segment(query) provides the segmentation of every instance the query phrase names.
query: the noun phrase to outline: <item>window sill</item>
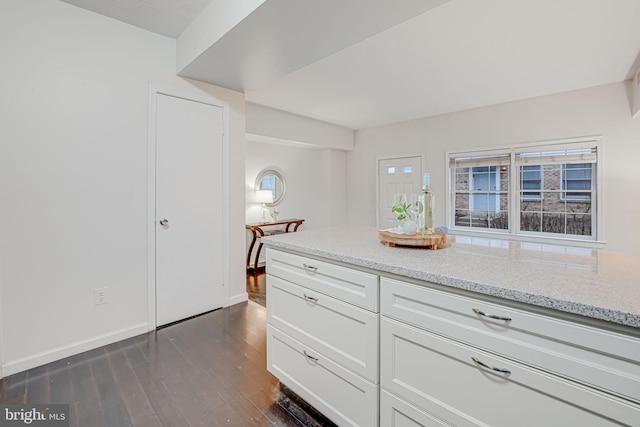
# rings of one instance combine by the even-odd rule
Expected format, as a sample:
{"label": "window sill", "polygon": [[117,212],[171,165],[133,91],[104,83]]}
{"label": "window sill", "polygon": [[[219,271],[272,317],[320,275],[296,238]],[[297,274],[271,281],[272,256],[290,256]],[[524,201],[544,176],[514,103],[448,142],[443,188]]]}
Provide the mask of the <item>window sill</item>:
{"label": "window sill", "polygon": [[473,237],[477,237],[515,241],[523,242],[540,243],[598,249],[603,249],[606,245],[606,241],[596,240],[591,240],[564,238],[549,236],[535,236],[523,234],[516,235],[508,232],[473,230],[469,230],[449,227],[447,234]]}

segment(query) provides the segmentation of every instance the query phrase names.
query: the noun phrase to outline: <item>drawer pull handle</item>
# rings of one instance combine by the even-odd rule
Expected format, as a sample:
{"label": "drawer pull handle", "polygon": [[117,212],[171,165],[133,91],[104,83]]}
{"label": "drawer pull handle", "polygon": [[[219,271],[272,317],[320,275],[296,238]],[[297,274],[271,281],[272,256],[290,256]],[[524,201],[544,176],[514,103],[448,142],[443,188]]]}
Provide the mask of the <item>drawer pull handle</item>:
{"label": "drawer pull handle", "polygon": [[303,353],[306,358],[315,362],[319,361],[318,360],[318,358],[312,356],[307,353],[306,350],[303,350]]}
{"label": "drawer pull handle", "polygon": [[471,358],[475,364],[480,366],[486,369],[505,374],[511,374],[511,371],[507,369],[501,368],[497,368],[486,364],[481,361],[477,358],[475,357],[471,357]]}
{"label": "drawer pull handle", "polygon": [[318,267],[317,267],[303,263],[303,265],[305,269],[314,271],[314,272],[318,270]]}
{"label": "drawer pull handle", "polygon": [[510,317],[494,315],[492,314],[486,313],[476,308],[472,308],[473,312],[479,315],[487,318],[509,322],[512,320]]}
{"label": "drawer pull handle", "polygon": [[309,301],[316,303],[318,300],[318,298],[307,296],[309,295],[303,294],[304,298]]}

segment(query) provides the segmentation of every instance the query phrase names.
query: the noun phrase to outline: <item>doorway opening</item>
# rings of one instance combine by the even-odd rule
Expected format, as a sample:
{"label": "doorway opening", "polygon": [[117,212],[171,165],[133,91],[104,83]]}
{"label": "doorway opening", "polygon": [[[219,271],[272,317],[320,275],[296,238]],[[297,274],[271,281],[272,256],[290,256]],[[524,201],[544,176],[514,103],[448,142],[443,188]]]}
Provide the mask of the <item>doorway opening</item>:
{"label": "doorway opening", "polygon": [[266,274],[264,269],[259,269],[259,271],[251,273],[246,273],[246,288],[248,296],[248,299],[266,308]]}

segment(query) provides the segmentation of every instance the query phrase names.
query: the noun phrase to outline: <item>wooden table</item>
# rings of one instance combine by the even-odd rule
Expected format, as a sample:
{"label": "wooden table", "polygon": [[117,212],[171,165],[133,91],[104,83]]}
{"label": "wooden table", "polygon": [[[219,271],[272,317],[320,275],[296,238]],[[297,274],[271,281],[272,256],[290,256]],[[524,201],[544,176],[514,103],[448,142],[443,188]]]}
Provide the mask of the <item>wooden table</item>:
{"label": "wooden table", "polygon": [[262,223],[246,224],[245,228],[252,232],[252,241],[249,247],[246,264],[247,266],[247,271],[252,270],[255,274],[258,270],[258,265],[260,253],[263,246],[261,240],[258,244],[253,263],[251,262],[253,250],[256,244],[258,238],[268,235],[280,234],[283,233],[296,232],[305,219],[284,219],[272,222]]}

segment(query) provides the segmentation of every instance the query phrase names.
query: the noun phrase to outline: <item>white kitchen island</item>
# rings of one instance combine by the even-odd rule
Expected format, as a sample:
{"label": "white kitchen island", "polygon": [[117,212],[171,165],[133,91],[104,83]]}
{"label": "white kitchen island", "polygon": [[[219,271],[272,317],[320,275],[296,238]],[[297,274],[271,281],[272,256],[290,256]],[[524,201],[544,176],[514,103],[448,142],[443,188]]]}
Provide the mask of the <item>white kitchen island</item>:
{"label": "white kitchen island", "polygon": [[379,243],[376,228],[349,226],[311,230],[263,239],[267,247],[268,368],[280,381],[339,425],[394,426],[467,425],[472,426],[579,425],[583,426],[640,425],[640,257],[574,247],[478,238],[448,236],[448,248],[434,250],[388,247]]}

